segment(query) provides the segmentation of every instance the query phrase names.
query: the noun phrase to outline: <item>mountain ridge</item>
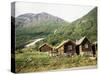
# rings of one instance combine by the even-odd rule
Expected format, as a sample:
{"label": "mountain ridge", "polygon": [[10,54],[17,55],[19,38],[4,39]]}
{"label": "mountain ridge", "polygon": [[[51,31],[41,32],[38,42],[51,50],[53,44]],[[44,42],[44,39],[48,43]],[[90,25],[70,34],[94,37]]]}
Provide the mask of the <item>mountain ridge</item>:
{"label": "mountain ridge", "polygon": [[[87,36],[92,42],[97,40],[97,8],[92,9],[90,12],[87,13],[87,14],[71,23],[69,23],[61,19],[60,19],[57,17],[49,15],[49,17],[47,13],[37,14],[30,14],[36,17],[35,18],[33,22],[33,20],[29,21],[31,20],[28,21],[25,17],[24,19],[27,21],[22,21],[23,24],[26,24],[24,25],[20,25],[17,27],[16,28],[16,48],[20,48],[19,47],[24,45],[28,42],[33,39],[42,38],[46,38],[41,42],[45,41],[43,42],[47,42],[53,45],[57,45],[57,44],[61,43],[61,41],[68,39],[75,40],[79,39],[84,36]],[[23,14],[22,17],[23,19]],[[30,16],[29,14],[28,16]],[[45,18],[44,16],[45,14]]]}
{"label": "mountain ridge", "polygon": [[21,26],[30,25],[39,25],[37,24],[49,21],[61,22],[64,22],[69,23],[64,20],[56,16],[54,16],[45,12],[40,12],[42,13],[33,14],[35,13],[28,13],[20,15],[15,18],[16,22],[15,20],[16,23],[14,24],[17,26],[23,25]]}

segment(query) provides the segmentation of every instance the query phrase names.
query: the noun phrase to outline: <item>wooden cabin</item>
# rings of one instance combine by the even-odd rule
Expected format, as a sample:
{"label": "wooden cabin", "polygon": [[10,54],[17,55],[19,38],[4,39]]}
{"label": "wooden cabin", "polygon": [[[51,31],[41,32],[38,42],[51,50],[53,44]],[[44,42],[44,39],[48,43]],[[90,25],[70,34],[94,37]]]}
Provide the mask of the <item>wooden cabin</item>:
{"label": "wooden cabin", "polygon": [[76,45],[74,44],[76,43],[70,40],[65,40],[67,41],[63,41],[60,45],[56,47],[56,49],[58,53],[58,55],[63,55],[70,56],[75,54],[76,52],[75,47]]}
{"label": "wooden cabin", "polygon": [[92,46],[93,56],[96,56],[97,54],[97,42],[93,42]]}
{"label": "wooden cabin", "polygon": [[91,55],[92,53],[92,47],[90,42],[87,37],[82,37],[80,40],[76,41],[76,52],[79,56],[79,54],[84,55],[82,54]]}
{"label": "wooden cabin", "polygon": [[39,47],[39,51],[42,52],[49,52],[53,50],[53,47],[46,43],[44,44]]}

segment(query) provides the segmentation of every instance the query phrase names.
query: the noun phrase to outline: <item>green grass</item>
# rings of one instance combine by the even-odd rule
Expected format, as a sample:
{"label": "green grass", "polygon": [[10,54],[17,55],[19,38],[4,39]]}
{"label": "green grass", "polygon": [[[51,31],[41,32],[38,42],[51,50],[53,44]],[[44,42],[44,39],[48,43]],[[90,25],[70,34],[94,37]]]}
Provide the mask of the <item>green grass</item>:
{"label": "green grass", "polygon": [[49,70],[62,69],[74,67],[79,67],[86,66],[95,65],[97,64],[96,60],[91,60],[89,57],[85,56],[76,56],[72,57],[64,56],[60,56],[52,57],[45,53],[36,51],[26,50],[22,50],[22,52],[20,53],[16,52],[16,72],[30,72],[45,71]]}

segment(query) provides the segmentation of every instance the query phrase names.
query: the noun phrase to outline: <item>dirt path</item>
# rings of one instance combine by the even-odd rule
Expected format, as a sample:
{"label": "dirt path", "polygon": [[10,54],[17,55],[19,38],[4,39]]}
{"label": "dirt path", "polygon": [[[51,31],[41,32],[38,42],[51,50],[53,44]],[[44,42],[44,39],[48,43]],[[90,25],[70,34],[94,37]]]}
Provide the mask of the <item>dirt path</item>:
{"label": "dirt path", "polygon": [[32,42],[26,45],[25,46],[25,47],[29,47],[34,45],[38,42],[44,39],[45,38],[39,38],[37,39],[36,39]]}

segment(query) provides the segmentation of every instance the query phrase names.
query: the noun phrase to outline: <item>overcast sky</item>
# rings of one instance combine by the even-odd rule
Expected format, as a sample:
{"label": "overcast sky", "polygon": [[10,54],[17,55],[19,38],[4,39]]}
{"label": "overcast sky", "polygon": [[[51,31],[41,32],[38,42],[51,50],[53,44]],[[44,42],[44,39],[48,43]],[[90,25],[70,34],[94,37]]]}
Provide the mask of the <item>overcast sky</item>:
{"label": "overcast sky", "polygon": [[94,6],[85,6],[71,5],[67,5],[63,4],[65,5],[61,4],[51,4],[41,3],[37,3],[23,2],[16,2],[16,8],[15,6],[16,11],[15,12],[15,16],[18,16],[25,13],[33,13],[38,14],[36,13],[46,12],[50,14],[61,18],[67,21],[71,22],[83,16],[88,13],[88,12],[94,8]]}

